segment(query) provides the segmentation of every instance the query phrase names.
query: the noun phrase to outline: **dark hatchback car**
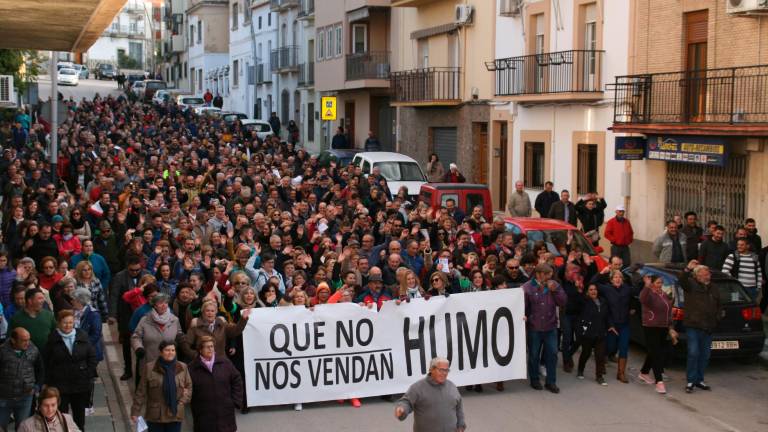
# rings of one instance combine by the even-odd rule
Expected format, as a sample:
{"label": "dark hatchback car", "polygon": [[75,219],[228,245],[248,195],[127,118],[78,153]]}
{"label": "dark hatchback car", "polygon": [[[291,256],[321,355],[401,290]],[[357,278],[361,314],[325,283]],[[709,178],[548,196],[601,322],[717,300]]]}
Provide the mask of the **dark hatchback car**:
{"label": "dark hatchback car", "polygon": [[[712,272],[712,283],[718,288],[721,301],[721,321],[713,332],[711,356],[715,358],[732,357],[752,357],[760,353],[764,347],[765,337],[760,309],[754,300],[747,293],[738,281],[729,275],[719,272]],[[633,266],[625,270],[633,285],[639,288],[642,284],[642,277],[646,275],[659,275],[663,281],[663,291],[673,297],[673,319],[679,335],[679,342],[673,351],[676,356],[682,357],[686,356],[686,337],[683,322],[685,311],[684,303],[685,295],[678,281],[683,269],[682,265],[668,264],[648,264],[640,266]],[[639,311],[631,317],[631,340],[644,346],[644,338],[641,322],[642,315]]]}
{"label": "dark hatchback car", "polygon": [[318,162],[321,167],[329,167],[331,161],[335,162],[338,168],[343,168],[350,164],[357,153],[362,151],[358,149],[329,149],[321,152],[318,156]]}

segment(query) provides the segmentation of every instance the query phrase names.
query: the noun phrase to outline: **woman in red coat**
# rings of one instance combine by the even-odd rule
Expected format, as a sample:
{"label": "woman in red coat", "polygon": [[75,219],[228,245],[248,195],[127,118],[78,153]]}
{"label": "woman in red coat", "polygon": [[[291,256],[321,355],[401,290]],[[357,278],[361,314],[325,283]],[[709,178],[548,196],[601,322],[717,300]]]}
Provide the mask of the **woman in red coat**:
{"label": "woman in red coat", "polygon": [[202,336],[197,343],[198,355],[189,365],[189,372],[193,382],[192,400],[191,405],[195,432],[235,432],[237,428],[235,416],[235,410],[240,408],[243,400],[243,379],[231,361],[224,356],[217,356],[214,347],[214,339],[209,336]]}

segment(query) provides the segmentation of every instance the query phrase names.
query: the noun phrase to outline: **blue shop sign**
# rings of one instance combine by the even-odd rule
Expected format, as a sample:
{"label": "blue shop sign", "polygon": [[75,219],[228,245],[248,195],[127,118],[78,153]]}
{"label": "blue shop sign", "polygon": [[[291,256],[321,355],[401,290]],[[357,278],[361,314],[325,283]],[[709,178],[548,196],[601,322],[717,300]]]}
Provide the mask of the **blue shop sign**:
{"label": "blue shop sign", "polygon": [[671,136],[649,135],[646,153],[646,158],[653,160],[661,160],[671,162],[679,162],[703,165],[720,166],[724,166],[726,161],[726,143],[724,139],[720,137],[682,136]]}
{"label": "blue shop sign", "polygon": [[615,137],[615,160],[641,160],[645,157],[647,139],[645,137],[627,136],[622,136],[618,137]]}

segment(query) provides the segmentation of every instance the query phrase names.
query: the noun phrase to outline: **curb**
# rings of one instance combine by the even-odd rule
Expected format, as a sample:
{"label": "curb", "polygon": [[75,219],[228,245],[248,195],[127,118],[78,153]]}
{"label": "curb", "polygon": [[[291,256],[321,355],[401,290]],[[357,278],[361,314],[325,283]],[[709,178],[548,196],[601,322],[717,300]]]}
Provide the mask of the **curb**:
{"label": "curb", "polygon": [[118,373],[122,370],[122,355],[118,353],[118,349],[121,349],[113,330],[113,326],[109,326],[105,325],[102,333],[105,352],[105,364],[102,366],[104,369],[103,381],[106,392],[111,396],[107,398],[110,411],[113,416],[113,421],[115,432],[129,432],[132,430],[130,420],[129,405],[132,401],[131,391],[127,382],[120,381]]}

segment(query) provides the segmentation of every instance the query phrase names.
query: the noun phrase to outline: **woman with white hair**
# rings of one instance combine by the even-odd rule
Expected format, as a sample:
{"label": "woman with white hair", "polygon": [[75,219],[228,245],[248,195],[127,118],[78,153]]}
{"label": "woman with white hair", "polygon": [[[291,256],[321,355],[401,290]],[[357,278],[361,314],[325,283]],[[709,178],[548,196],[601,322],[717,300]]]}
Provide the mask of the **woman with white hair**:
{"label": "woman with white hair", "polygon": [[75,322],[75,328],[80,329],[86,333],[91,344],[95,348],[97,361],[103,360],[103,355],[102,326],[100,314],[91,307],[92,295],[90,291],[83,288],[75,289],[71,296],[71,302],[74,314]]}

